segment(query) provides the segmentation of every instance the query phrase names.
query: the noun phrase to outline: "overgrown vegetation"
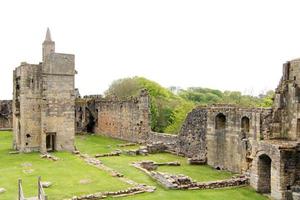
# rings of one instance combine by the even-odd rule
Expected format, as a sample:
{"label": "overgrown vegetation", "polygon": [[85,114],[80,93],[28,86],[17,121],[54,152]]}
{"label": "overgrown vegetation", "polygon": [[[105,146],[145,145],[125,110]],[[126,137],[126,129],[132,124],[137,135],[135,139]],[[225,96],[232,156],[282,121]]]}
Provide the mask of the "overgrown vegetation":
{"label": "overgrown vegetation", "polygon": [[245,107],[269,107],[272,105],[274,92],[269,90],[266,94],[262,94],[257,97],[249,95],[242,95],[241,92],[233,91],[223,91],[208,88],[194,87],[179,90],[176,94],[169,89],[163,87],[155,82],[142,77],[133,77],[129,78],[119,79],[113,82],[105,93],[105,96],[116,96],[119,98],[126,98],[130,96],[138,96],[141,89],[147,89],[150,95],[151,105],[150,104],[151,114],[151,126],[152,130],[157,132],[178,133],[186,116],[192,109],[198,105],[208,105],[217,103],[236,104]]}

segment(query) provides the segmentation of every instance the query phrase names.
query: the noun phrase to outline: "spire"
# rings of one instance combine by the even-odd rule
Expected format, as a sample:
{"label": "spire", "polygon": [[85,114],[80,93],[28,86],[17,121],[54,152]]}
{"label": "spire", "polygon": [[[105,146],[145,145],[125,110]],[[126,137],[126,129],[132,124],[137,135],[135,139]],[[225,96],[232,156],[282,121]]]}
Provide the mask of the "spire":
{"label": "spire", "polygon": [[46,36],[44,41],[43,44],[43,62],[45,61],[46,57],[52,53],[56,52],[55,51],[55,43],[53,40],[52,42],[50,30],[51,29],[47,28]]}
{"label": "spire", "polygon": [[45,36],[45,41],[52,41],[51,36],[50,30],[51,29],[47,28],[46,37]]}

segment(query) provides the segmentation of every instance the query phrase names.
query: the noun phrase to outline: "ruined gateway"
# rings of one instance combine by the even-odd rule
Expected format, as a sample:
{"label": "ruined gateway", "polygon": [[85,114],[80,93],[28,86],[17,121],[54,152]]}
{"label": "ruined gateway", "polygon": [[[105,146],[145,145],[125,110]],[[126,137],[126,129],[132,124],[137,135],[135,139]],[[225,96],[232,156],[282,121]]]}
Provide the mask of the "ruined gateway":
{"label": "ruined gateway", "polygon": [[283,65],[283,75],[277,88],[273,107],[269,109],[257,108],[242,108],[235,105],[214,105],[203,107],[198,107],[189,113],[178,136],[152,132],[151,128],[150,101],[147,91],[143,90],[139,96],[123,100],[115,98],[103,98],[99,95],[86,96],[82,98],[74,88],[74,55],[55,53],[54,45],[48,29],[46,38],[43,44],[43,62],[37,65],[23,63],[14,72],[14,96],[11,110],[11,101],[1,101],[0,128],[6,129],[11,127],[11,121],[13,115],[14,148],[20,151],[29,152],[29,151],[74,150],[74,138],[75,132],[92,132],[129,141],[149,143],[161,141],[172,151],[178,154],[201,161],[218,169],[222,169],[245,174],[250,177],[250,185],[259,192],[269,194],[275,199],[300,199],[300,144],[299,140],[300,132],[300,71],[300,59],[289,61]]}

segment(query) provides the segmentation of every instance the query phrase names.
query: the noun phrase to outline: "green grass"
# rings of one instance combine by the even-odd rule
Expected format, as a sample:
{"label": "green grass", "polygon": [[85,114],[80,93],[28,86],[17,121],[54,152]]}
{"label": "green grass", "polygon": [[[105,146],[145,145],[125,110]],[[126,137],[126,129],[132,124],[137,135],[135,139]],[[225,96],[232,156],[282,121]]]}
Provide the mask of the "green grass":
{"label": "green grass", "polygon": [[[101,191],[115,191],[129,187],[130,186],[111,176],[106,172],[100,170],[92,166],[87,165],[83,160],[69,153],[63,152],[53,154],[61,159],[55,162],[45,159],[41,159],[38,153],[12,155],[8,154],[10,150],[12,138],[11,132],[0,132],[0,187],[4,188],[8,191],[0,195],[0,199],[7,200],[16,199],[17,195],[17,182],[18,178],[22,178],[23,182],[23,189],[26,197],[36,196],[37,192],[37,177],[42,176],[42,181],[49,181],[53,183],[53,186],[45,190],[47,195],[49,196],[49,200],[60,200],[75,195],[79,195],[93,193]],[[90,184],[80,184],[79,182],[84,179],[90,180]],[[28,174],[23,172],[26,170],[33,170],[33,172]],[[29,166],[25,163],[30,163]]]}
{"label": "green grass", "polygon": [[[53,154],[61,159],[57,162],[41,159],[38,153],[12,155],[8,154],[11,146],[12,136],[12,132],[0,132],[0,187],[7,189],[7,192],[0,194],[0,199],[7,200],[16,199],[17,191],[17,182],[18,178],[22,178],[24,191],[27,197],[35,195],[37,189],[36,185],[37,177],[42,176],[43,181],[51,181],[54,185],[45,190],[50,200],[59,200],[76,195],[87,194],[102,191],[114,191],[131,187],[111,176],[107,173],[87,164],[78,157],[66,152],[60,152]],[[130,165],[132,162],[142,160],[152,160],[157,162],[180,161],[181,167],[159,167],[158,170],[173,173],[179,173],[187,175],[198,181],[204,181],[229,178],[232,174],[228,172],[220,171],[215,170],[208,166],[192,166],[185,164],[187,159],[169,154],[163,153],[146,156],[128,156],[122,155],[118,157],[106,157],[100,159],[104,164],[120,172],[129,178],[139,183],[143,183],[158,187],[155,192],[120,198],[120,200],[153,200],[157,199],[162,200],[198,200],[196,199],[221,200],[229,199],[236,200],[248,200],[256,199],[261,200],[266,198],[257,193],[249,187],[233,188],[229,189],[182,191],[165,189],[159,185],[147,175]],[[130,147],[118,147],[117,145],[126,142],[119,140],[113,139],[101,136],[90,135],[88,136],[76,136],[76,147],[83,153],[87,153],[91,155],[99,153],[107,153],[117,149],[127,149],[138,148],[138,146]],[[92,182],[88,184],[80,184],[79,182],[85,178]],[[33,169],[33,172],[29,174],[24,173],[24,170]],[[25,165],[29,163],[32,165]]]}
{"label": "green grass", "polygon": [[[184,174],[189,176],[195,180],[200,181],[206,181],[230,178],[232,175],[230,172],[218,171],[208,166],[192,166],[187,164],[185,158],[165,153],[146,156],[128,156],[122,155],[118,157],[105,157],[100,159],[104,164],[120,172],[129,178],[139,183],[144,183],[148,185],[156,186],[157,190],[153,193],[147,193],[134,196],[120,198],[124,200],[134,199],[139,200],[153,200],[157,199],[162,200],[195,200],[199,199],[212,200],[224,200],[228,199],[233,200],[251,200],[255,199],[260,200],[266,199],[265,197],[257,193],[251,187],[244,187],[227,189],[205,190],[191,190],[187,191],[171,190],[166,189],[157,184],[154,180],[142,172],[130,165],[133,161],[150,160],[160,162],[179,161],[182,165],[179,167],[171,167],[163,166],[158,168],[159,171],[170,172],[168,173]],[[102,136],[78,136],[76,142],[77,146],[81,151],[92,155],[98,153],[106,153],[118,149],[117,144],[124,143],[123,141],[117,140]]]}

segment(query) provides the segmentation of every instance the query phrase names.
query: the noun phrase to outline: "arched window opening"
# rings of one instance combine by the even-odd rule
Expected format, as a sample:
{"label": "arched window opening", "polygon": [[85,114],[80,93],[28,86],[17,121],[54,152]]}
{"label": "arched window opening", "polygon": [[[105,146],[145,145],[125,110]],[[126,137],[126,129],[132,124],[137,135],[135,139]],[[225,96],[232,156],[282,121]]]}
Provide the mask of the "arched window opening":
{"label": "arched window opening", "polygon": [[244,116],[241,120],[241,131],[244,133],[249,133],[250,127],[250,119],[248,117]]}
{"label": "arched window opening", "polygon": [[224,114],[220,113],[216,116],[215,121],[215,129],[218,130],[225,130],[226,126],[226,116]]}

